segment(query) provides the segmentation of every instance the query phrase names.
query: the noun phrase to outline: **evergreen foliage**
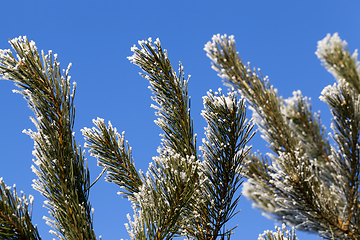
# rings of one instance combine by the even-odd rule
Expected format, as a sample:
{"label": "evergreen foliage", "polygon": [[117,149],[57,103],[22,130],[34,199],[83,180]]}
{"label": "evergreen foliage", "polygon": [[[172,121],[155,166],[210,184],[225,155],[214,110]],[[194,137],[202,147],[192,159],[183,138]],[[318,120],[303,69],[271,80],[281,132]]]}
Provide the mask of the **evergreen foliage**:
{"label": "evergreen foliage", "polygon": [[[33,196],[30,195],[28,199],[23,192],[19,197],[16,191],[15,184],[13,192],[10,191],[11,187],[5,185],[5,184],[0,177],[0,215],[0,239],[40,239],[40,237],[37,228],[32,224],[31,220]],[[30,203],[31,210],[28,209]],[[16,232],[16,236],[14,236],[14,232]]]}
{"label": "evergreen foliage", "polygon": [[[83,150],[77,145],[73,132],[75,116],[74,100],[76,83],[71,87],[69,72],[70,66],[61,72],[56,53],[39,54],[34,42],[22,36],[9,41],[17,56],[9,50],[0,50],[0,74],[6,79],[13,81],[35,114],[32,120],[38,132],[24,131],[36,142],[33,153],[36,158],[35,165],[31,168],[38,178],[32,186],[46,198],[45,204],[51,216],[43,217],[52,228],[51,232],[60,239],[96,239],[89,196],[92,185],[106,172],[106,181],[115,183],[120,187],[119,194],[132,201],[134,213],[126,227],[131,239],[171,239],[175,237],[204,240],[229,239],[235,227],[226,224],[238,212],[239,186],[244,185],[243,192],[260,209],[279,221],[292,225],[301,230],[315,232],[328,239],[359,239],[359,150],[358,146],[360,116],[359,101],[359,65],[356,52],[351,56],[344,42],[335,34],[319,42],[317,54],[325,67],[337,78],[337,83],[324,89],[320,98],[328,104],[334,117],[332,128],[334,132],[332,137],[337,146],[332,146],[321,123],[319,114],[312,112],[310,100],[296,90],[293,97],[285,100],[277,94],[276,90],[260,72],[243,63],[235,49],[235,41],[233,37],[217,35],[204,47],[213,63],[213,67],[233,90],[227,94],[223,94],[221,89],[215,92],[210,91],[203,97],[204,107],[202,114],[207,123],[205,136],[200,147],[201,155],[197,152],[198,147],[190,111],[191,104],[187,89],[190,76],[186,78],[180,62],[177,74],[158,39],[139,41],[139,47],[132,46],[133,55],[128,59],[143,70],[142,76],[149,81],[158,118],[155,122],[163,131],[161,144],[146,173],[136,170],[130,145],[111,123],[99,118],[93,121],[94,127],[82,130],[90,155],[98,159],[98,165],[103,168],[103,173],[91,184],[87,165]],[[12,190],[0,178],[0,239],[41,239],[36,226],[31,221],[33,197]],[[253,111],[253,117],[273,153],[267,156],[251,152],[248,143],[254,133],[252,121],[246,121],[245,100]],[[290,232],[283,224],[283,229],[277,228],[276,232],[266,231],[258,238],[265,240],[297,240],[294,229]],[[249,179],[243,185],[243,177]]]}
{"label": "evergreen foliage", "polygon": [[259,235],[259,236],[258,240],[296,240],[295,231],[293,228],[292,231],[287,230],[285,224],[284,225],[283,223],[282,228],[281,230],[280,227],[276,227],[276,231],[275,233],[271,231],[268,230],[263,233],[264,234]]}
{"label": "evergreen foliage", "polygon": [[309,98],[302,96],[300,91],[295,91],[292,98],[283,100],[277,93],[276,89],[270,84],[267,76],[263,78],[260,69],[251,68],[249,62],[246,66],[236,54],[234,37],[216,35],[205,47],[207,54],[213,63],[213,67],[229,86],[236,88],[248,101],[250,106],[253,110],[255,120],[272,153],[268,153],[266,157],[259,153],[251,153],[246,161],[244,174],[249,180],[244,186],[243,193],[253,201],[255,205],[271,217],[295,226],[299,229],[312,232],[316,232],[326,239],[360,239],[359,202],[359,122],[359,63],[357,59],[357,51],[351,56],[348,50],[346,42],[342,40],[335,34],[326,36],[323,40],[318,42],[318,47],[316,54],[328,71],[333,74],[337,81],[333,86],[327,86],[322,92],[320,99],[329,105],[333,117],[333,123],[331,127],[334,132],[332,138],[337,145],[331,146],[325,130],[321,123],[319,114],[312,112]]}
{"label": "evergreen foliage", "polygon": [[[33,154],[36,158],[35,164],[32,168],[39,179],[34,181],[33,187],[41,193],[48,200],[44,203],[50,212],[50,217],[45,217],[46,222],[55,230],[50,230],[60,239],[96,239],[92,226],[91,205],[88,199],[90,182],[88,169],[85,163],[81,148],[76,145],[73,133],[75,110],[73,103],[75,90],[75,83],[71,92],[70,78],[68,75],[71,64],[62,76],[60,66],[57,60],[57,54],[53,54],[50,50],[47,56],[42,52],[40,57],[34,42],[29,40],[25,37],[10,40],[11,45],[16,53],[16,59],[10,50],[4,50],[0,51],[1,73],[5,78],[13,81],[22,90],[17,92],[21,93],[28,102],[29,106],[33,111],[36,118],[31,118],[38,132],[25,131],[35,142]],[[13,229],[13,235],[19,235],[18,229]],[[15,205],[7,203],[8,207]]]}

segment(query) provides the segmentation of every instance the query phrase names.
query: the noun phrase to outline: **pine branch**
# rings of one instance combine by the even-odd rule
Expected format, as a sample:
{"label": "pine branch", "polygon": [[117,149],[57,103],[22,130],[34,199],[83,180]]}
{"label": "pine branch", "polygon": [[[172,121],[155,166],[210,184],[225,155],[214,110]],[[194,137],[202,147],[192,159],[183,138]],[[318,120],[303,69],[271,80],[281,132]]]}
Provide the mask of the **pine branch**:
{"label": "pine branch", "polygon": [[[25,239],[30,240],[41,239],[36,226],[33,225],[31,220],[33,196],[30,194],[28,199],[25,194],[21,193],[20,197],[16,191],[15,184],[12,192],[10,191],[11,187],[6,186],[0,177],[0,239],[8,240],[13,239]],[[29,203],[31,211],[29,213]]]}
{"label": "pine branch", "polygon": [[293,97],[285,100],[286,105],[282,107],[283,113],[286,120],[292,131],[294,131],[294,135],[298,137],[301,142],[301,144],[310,158],[317,159],[329,163],[330,161],[329,157],[331,149],[327,135],[325,127],[321,124],[320,113],[313,113],[310,101],[307,97],[303,97],[300,91],[293,91]]}
{"label": "pine branch", "polygon": [[159,157],[153,158],[154,162],[149,164],[149,170],[146,175],[142,174],[143,184],[139,193],[135,194],[141,210],[142,219],[145,223],[149,239],[170,239],[180,233],[185,224],[191,217],[193,213],[189,213],[189,204],[192,203],[192,197],[200,185],[197,181],[196,174],[200,163],[195,161],[193,156],[185,158],[181,157],[180,154],[175,153],[170,149],[161,152]]}
{"label": "pine branch", "polygon": [[322,41],[318,41],[318,48],[315,53],[321,61],[325,68],[338,80],[345,79],[359,95],[360,92],[360,78],[359,74],[360,66],[357,60],[358,54],[357,49],[351,56],[347,46],[347,42],[341,40],[337,33],[334,33],[332,37],[329,33]]}
{"label": "pine branch", "polygon": [[162,49],[159,39],[153,42],[150,37],[148,41],[138,41],[141,47],[141,51],[136,46],[132,47],[133,56],[127,58],[133,63],[141,68],[147,74],[141,74],[145,79],[149,80],[153,94],[153,99],[159,106],[152,105],[158,112],[155,114],[160,117],[154,122],[164,131],[163,139],[164,145],[172,148],[176,152],[180,154],[184,157],[193,155],[196,156],[196,136],[193,132],[193,124],[190,115],[190,98],[187,92],[187,87],[189,79],[185,80],[183,70],[183,66],[179,63],[179,75],[175,73],[168,58],[166,50]]}
{"label": "pine branch", "polygon": [[123,194],[133,202],[135,201],[134,193],[139,192],[139,188],[142,184],[142,181],[135,167],[134,161],[132,155],[131,148],[126,140],[125,142],[125,133],[123,132],[122,136],[117,132],[116,128],[113,128],[110,121],[107,128],[103,119],[97,118],[99,119],[93,121],[97,128],[87,129],[89,128],[84,128],[82,132],[87,142],[85,146],[90,148],[91,155],[99,159],[98,162],[99,166],[104,167],[107,171],[106,180],[114,183],[125,189],[127,191],[120,191],[119,194]]}
{"label": "pine branch", "polygon": [[207,200],[204,204],[200,204],[198,210],[200,215],[197,219],[202,222],[203,231],[195,233],[196,239],[216,239],[220,236],[224,236],[230,234],[232,229],[221,234],[221,230],[225,225],[237,212],[236,210],[240,195],[236,196],[236,192],[242,183],[242,172],[243,161],[250,149],[245,146],[254,134],[251,134],[252,127],[245,119],[246,114],[244,101],[238,99],[233,93],[226,97],[222,94],[220,88],[218,93],[209,92],[208,96],[204,97],[204,105],[205,109],[202,113],[208,124],[205,132],[208,142],[204,139],[202,149],[204,160],[204,173],[208,180],[205,184],[204,196]]}
{"label": "pine branch", "polygon": [[10,50],[1,50],[0,55],[0,72],[5,78],[13,81],[22,90],[17,92],[21,93],[28,102],[30,108],[34,111],[36,119],[32,118],[38,132],[24,131],[31,136],[35,143],[35,149],[33,153],[37,159],[35,163],[38,167],[33,169],[39,179],[34,181],[33,187],[48,199],[45,204],[50,211],[51,219],[46,217],[47,223],[57,231],[50,231],[61,239],[96,239],[93,229],[91,214],[91,206],[88,200],[89,176],[88,168],[84,164],[84,159],[80,147],[76,146],[73,130],[75,112],[74,103],[75,83],[71,93],[69,70],[71,64],[62,76],[60,69],[60,65],[57,59],[57,54],[53,55],[51,51],[45,56],[43,52],[41,58],[33,41],[20,37],[9,41],[17,55],[17,60],[12,54]]}
{"label": "pine branch", "polygon": [[[354,67],[359,65],[357,58],[357,51],[350,57],[349,51],[346,49],[347,43],[341,40],[336,33],[332,36],[329,35],[322,40],[318,42],[318,49],[316,53],[329,72],[337,79],[337,83],[332,86],[325,87],[320,98],[323,101],[329,105],[333,118],[332,128],[335,133],[333,137],[338,146],[338,150],[332,149],[332,156],[337,171],[336,173],[341,183],[345,204],[343,214],[336,219],[337,227],[341,232],[343,232],[353,239],[360,239],[359,210],[359,204],[360,200],[359,189],[359,174],[360,170],[359,147],[360,102],[358,88],[360,82],[358,70]],[[351,72],[356,72],[353,74],[348,74]],[[337,63],[333,63],[336,59]]]}
{"label": "pine branch", "polygon": [[206,44],[205,49],[207,52],[207,56],[213,61],[212,66],[213,69],[219,72],[219,76],[223,78],[228,85],[237,89],[248,101],[250,105],[256,113],[256,117],[257,123],[263,134],[267,137],[269,142],[271,142],[271,148],[275,153],[279,151],[290,151],[299,143],[294,139],[286,121],[284,119],[281,111],[281,107],[283,104],[283,100],[277,95],[277,91],[270,85],[268,77],[263,78],[261,74],[257,76],[256,70],[251,68],[250,63],[248,63],[246,67],[236,53],[235,46],[235,41],[232,35],[228,39],[226,35],[220,37],[220,35],[213,36],[213,41]]}
{"label": "pine branch", "polygon": [[[246,175],[250,180],[245,184],[244,193],[248,196],[264,211],[269,213],[278,220],[288,222],[303,230],[319,232],[325,237],[331,237],[330,228],[336,231],[337,236],[346,235],[356,240],[357,231],[355,225],[350,232],[345,219],[350,219],[344,213],[344,209],[349,209],[347,201],[352,201],[352,212],[358,199],[353,192],[357,189],[355,182],[357,169],[357,160],[354,164],[352,174],[351,188],[344,186],[343,181],[339,179],[340,169],[336,164],[335,155],[328,142],[324,129],[321,125],[320,118],[313,114],[307,99],[302,97],[300,92],[294,92],[294,97],[284,101],[277,94],[276,90],[270,85],[267,77],[263,78],[259,69],[259,76],[249,63],[246,67],[236,54],[234,37],[220,36],[213,36],[213,42],[209,42],[205,48],[207,54],[213,61],[213,67],[225,81],[229,85],[236,88],[249,102],[254,111],[256,122],[274,154],[270,154],[271,161],[257,154],[251,154],[246,164]],[[347,190],[353,194],[351,199],[345,199]],[[354,151],[354,145],[357,141],[355,135],[352,141]],[[356,63],[349,63],[345,66],[356,66]],[[350,82],[355,84],[357,80],[353,78]],[[354,70],[345,69],[346,73]]]}
{"label": "pine branch", "polygon": [[158,39],[154,42],[150,38],[146,41],[139,41],[140,49],[135,46],[131,48],[135,54],[128,59],[140,67],[146,74],[141,74],[145,79],[149,80],[153,94],[153,99],[158,105],[153,107],[159,111],[155,114],[160,117],[155,122],[163,131],[163,145],[159,152],[160,156],[154,159],[154,164],[149,165],[149,170],[145,177],[142,173],[143,184],[139,192],[135,194],[137,201],[140,205],[140,213],[142,220],[138,220],[138,225],[130,224],[133,229],[129,231],[131,236],[139,236],[142,240],[144,230],[140,226],[146,226],[146,234],[149,239],[170,239],[174,236],[182,233],[184,226],[184,221],[191,219],[193,207],[189,207],[194,200],[193,197],[195,192],[201,184],[198,174],[199,162],[196,153],[196,136],[193,132],[193,127],[192,120],[190,116],[190,100],[188,96],[187,89],[188,80],[185,81],[181,63],[178,76],[174,71],[168,58],[166,50],[163,50]]}
{"label": "pine branch", "polygon": [[268,230],[263,233],[264,234],[259,235],[259,236],[258,240],[298,240],[298,239],[295,234],[295,230],[293,227],[292,231],[287,230],[285,225],[284,223],[281,230],[280,227],[275,227],[276,231],[277,232],[268,231]]}

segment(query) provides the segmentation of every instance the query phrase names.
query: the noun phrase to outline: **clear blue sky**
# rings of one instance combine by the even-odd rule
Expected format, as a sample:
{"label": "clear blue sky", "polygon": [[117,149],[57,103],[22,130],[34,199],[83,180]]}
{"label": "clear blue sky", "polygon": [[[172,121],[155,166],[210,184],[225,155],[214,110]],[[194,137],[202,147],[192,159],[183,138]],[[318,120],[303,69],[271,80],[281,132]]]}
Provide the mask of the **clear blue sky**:
{"label": "clear blue sky", "polygon": [[[200,141],[203,136],[205,122],[200,115],[202,108],[202,97],[208,89],[226,88],[212,69],[203,49],[205,43],[210,40],[213,34],[221,33],[235,36],[237,49],[244,61],[262,69],[263,74],[268,75],[271,82],[285,98],[291,96],[293,90],[301,89],[304,95],[312,97],[314,110],[321,110],[323,121],[329,130],[330,116],[327,106],[317,99],[324,86],[334,83],[334,79],[321,65],[315,54],[317,42],[330,33],[338,32],[341,38],[347,40],[351,52],[360,45],[360,2],[355,0],[341,1],[320,0],[286,1],[139,1],[67,1],[2,1],[1,10],[0,49],[9,48],[8,39],[23,35],[35,41],[38,49],[51,50],[59,55],[62,68],[66,68],[69,62],[74,63],[70,74],[77,83],[76,110],[77,115],[75,129],[77,140],[82,146],[84,142],[80,129],[93,126],[92,119],[99,117],[109,120],[121,131],[126,131],[126,137],[132,147],[137,169],[146,170],[160,143],[160,130],[154,123],[154,110],[150,108],[151,100],[147,81],[138,75],[139,69],[125,58],[131,55],[130,47],[142,39],[159,37],[164,48],[168,50],[170,59],[175,69],[179,61],[183,62],[185,74],[192,74],[188,91],[192,97],[192,117]],[[0,123],[0,175],[8,186],[17,183],[17,189],[35,197],[33,220],[37,224],[43,240],[54,238],[47,232],[51,229],[43,222],[42,215],[47,215],[47,210],[42,207],[44,198],[31,188],[32,180],[36,176],[31,172],[33,141],[21,131],[28,128],[35,129],[29,118],[32,113],[20,95],[12,93],[13,83],[6,81],[0,81],[0,112],[2,116]],[[127,212],[133,215],[129,202],[117,195],[117,186],[101,180],[91,190],[90,200],[95,210],[94,225],[97,236],[102,235],[103,239],[129,239],[125,226]],[[239,225],[232,239],[254,239],[266,229],[274,229],[275,222],[262,217],[260,211],[251,208],[251,203],[243,196],[238,207],[242,210],[231,222]],[[96,164],[96,160],[87,154],[92,180],[102,171]],[[266,151],[266,143],[257,135],[251,142],[254,150]],[[298,233],[299,240],[317,239],[316,235]]]}

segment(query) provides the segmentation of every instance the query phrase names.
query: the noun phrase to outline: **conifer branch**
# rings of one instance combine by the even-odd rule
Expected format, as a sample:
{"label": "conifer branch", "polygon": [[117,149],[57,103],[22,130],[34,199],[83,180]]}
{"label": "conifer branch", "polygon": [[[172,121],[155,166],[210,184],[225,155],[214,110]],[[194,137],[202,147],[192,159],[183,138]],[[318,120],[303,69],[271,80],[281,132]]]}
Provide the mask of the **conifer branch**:
{"label": "conifer branch", "polygon": [[262,234],[260,234],[258,240],[298,240],[297,236],[296,238],[295,230],[293,227],[291,232],[287,229],[286,228],[285,223],[284,225],[283,223],[282,228],[281,230],[280,227],[275,227],[276,231],[277,232],[273,232],[268,230],[266,231]]}
{"label": "conifer branch", "polygon": [[179,63],[179,71],[178,76],[173,69],[167,55],[167,51],[162,49],[159,38],[153,43],[150,37],[147,41],[139,41],[140,50],[136,46],[132,47],[133,56],[127,58],[133,63],[141,68],[146,74],[141,73],[142,76],[150,82],[151,89],[154,95],[153,99],[159,106],[152,105],[158,112],[155,114],[160,117],[154,122],[164,131],[163,140],[164,145],[172,148],[176,152],[180,154],[184,157],[193,155],[196,156],[196,136],[193,132],[193,123],[190,114],[190,99],[187,92],[187,87],[190,76],[186,81],[183,72],[183,66]]}
{"label": "conifer branch", "polygon": [[90,148],[89,152],[95,157],[98,158],[98,162],[99,166],[106,168],[107,173],[106,180],[114,183],[127,190],[118,192],[128,197],[131,201],[135,201],[134,194],[138,192],[139,188],[142,184],[142,181],[136,169],[132,155],[131,148],[125,138],[125,133],[123,132],[122,136],[118,133],[116,128],[113,128],[109,121],[108,128],[105,124],[103,119],[99,118],[93,121],[95,125],[92,129],[84,128],[82,132],[85,138],[86,142],[85,146]]}
{"label": "conifer branch", "polygon": [[317,159],[329,163],[330,161],[329,157],[331,149],[327,135],[325,127],[321,124],[320,113],[313,113],[310,101],[307,97],[303,97],[300,91],[293,91],[293,97],[284,100],[286,105],[282,107],[285,118],[288,123],[293,131],[294,131],[294,135],[298,137],[301,142],[301,144],[310,158]]}
{"label": "conifer branch", "polygon": [[359,174],[360,170],[359,147],[360,102],[359,96],[351,86],[351,85],[343,80],[339,80],[337,84],[325,88],[321,99],[328,104],[334,117],[333,121],[332,128],[335,133],[333,138],[337,144],[339,149],[338,150],[334,149],[332,151],[333,163],[336,168],[336,174],[341,182],[342,192],[344,195],[344,214],[336,219],[337,227],[350,236],[360,234],[358,220],[360,195],[359,194]]}
{"label": "conifer branch", "polygon": [[[335,131],[342,133],[343,138],[336,139],[340,134],[335,134],[335,139],[341,149],[340,153],[330,146],[323,127],[318,116],[312,113],[310,105],[307,98],[303,98],[300,92],[294,92],[294,97],[284,100],[277,96],[276,90],[269,84],[268,77],[263,78],[261,72],[251,68],[249,62],[246,67],[239,58],[235,49],[235,40],[231,37],[217,35],[205,47],[207,54],[213,61],[213,67],[225,81],[229,85],[237,89],[248,101],[253,110],[256,122],[274,154],[270,154],[271,162],[260,154],[251,154],[246,164],[246,175],[250,180],[245,184],[243,192],[253,200],[257,206],[279,220],[288,222],[303,230],[319,232],[325,237],[331,237],[330,228],[335,231],[336,236],[347,236],[353,239],[358,239],[358,227],[354,217],[357,213],[358,195],[358,156],[356,152],[358,143],[357,114],[357,94],[352,93],[353,99],[342,96],[337,97],[336,91],[329,88],[330,93],[325,95],[336,98],[333,108],[335,119]],[[357,91],[358,78],[356,54],[351,57],[345,50],[341,50],[338,56],[330,59],[346,59],[353,62],[344,63],[338,62],[339,69],[324,57],[322,61],[336,77],[349,77],[345,81]],[[338,41],[335,39],[330,45],[335,47],[329,51],[318,49],[318,53],[337,54]],[[344,108],[344,103],[352,105],[348,110]],[[337,115],[344,116],[340,118],[341,125],[337,122]],[[349,125],[347,121],[355,123]],[[330,44],[321,44],[322,47]],[[344,180],[341,176],[347,176]]]}
{"label": "conifer branch", "polygon": [[189,203],[194,204],[193,199],[193,195],[200,185],[195,177],[200,162],[194,160],[194,156],[184,158],[168,149],[161,151],[160,156],[153,158],[154,162],[149,164],[149,170],[146,175],[142,174],[144,184],[141,187],[141,191],[135,194],[140,206],[142,219],[145,223],[147,234],[149,239],[170,239],[174,236],[180,233],[193,213],[189,210]]}
{"label": "conifer branch", "polygon": [[[11,187],[6,186],[0,177],[0,239],[8,240],[13,239],[39,240],[41,239],[35,224],[34,226],[31,219],[32,211],[33,196],[30,194],[28,199],[23,193],[19,196],[14,185],[13,193],[10,191]],[[28,210],[30,204],[31,210]]]}
{"label": "conifer branch", "polygon": [[69,71],[71,64],[61,75],[60,64],[57,60],[57,54],[49,53],[40,57],[34,42],[29,40],[25,37],[20,37],[9,41],[17,55],[17,60],[12,54],[10,50],[0,50],[0,73],[6,79],[14,81],[21,91],[15,91],[22,94],[35,114],[36,119],[32,118],[38,132],[25,131],[35,142],[35,149],[33,153],[36,159],[35,163],[39,168],[32,167],[38,178],[32,186],[48,199],[45,204],[50,211],[51,218],[45,217],[47,223],[57,231],[50,231],[61,239],[96,239],[93,229],[91,214],[91,206],[88,200],[88,190],[90,182],[88,168],[84,164],[85,160],[80,149],[76,144],[73,132],[75,113],[74,103],[75,83],[71,92]]}
{"label": "conifer branch", "polygon": [[322,41],[318,41],[318,48],[315,53],[321,61],[325,68],[338,80],[343,79],[350,84],[355,91],[360,95],[360,78],[359,74],[360,66],[357,60],[358,54],[357,48],[351,56],[347,47],[347,42],[341,40],[337,33],[335,33],[331,36],[329,33]]}
{"label": "conifer branch", "polygon": [[[172,68],[166,52],[162,50],[160,43],[158,39],[153,44],[151,38],[146,41],[139,41],[141,48],[133,47],[134,55],[128,58],[134,63],[142,68],[147,74],[142,74],[150,83],[154,95],[154,99],[160,106],[152,106],[158,110],[157,114],[160,118],[156,122],[164,132],[163,146],[160,150],[160,156],[154,159],[154,165],[150,165],[148,174],[144,178],[144,185],[142,190],[136,194],[141,208],[141,215],[148,226],[150,236],[156,236],[155,239],[162,239],[169,234],[169,229],[175,229],[181,235],[196,239],[215,239],[219,236],[223,237],[230,234],[232,230],[221,233],[222,227],[234,214],[240,196],[235,197],[235,192],[241,184],[241,177],[240,172],[242,161],[249,150],[244,147],[251,137],[251,128],[245,121],[245,115],[243,103],[238,102],[235,96],[226,97],[222,95],[209,95],[205,103],[206,109],[204,116],[209,124],[208,139],[215,146],[207,145],[203,148],[207,163],[198,164],[190,114],[189,98],[187,94],[187,83],[184,79],[181,64],[178,77]],[[137,228],[130,224],[133,228],[131,234],[135,237]],[[149,224],[155,222],[148,220],[156,218],[156,228]],[[188,155],[189,150],[194,155]]]}
{"label": "conifer branch", "polygon": [[[196,134],[193,133],[193,124],[190,115],[190,98],[188,97],[187,88],[188,80],[185,80],[182,66],[180,63],[178,76],[174,71],[168,58],[166,50],[163,50],[158,39],[153,43],[151,37],[147,40],[138,42],[142,49],[132,46],[133,56],[127,58],[140,67],[147,74],[141,74],[145,79],[149,80],[153,94],[153,99],[159,106],[151,105],[159,111],[155,114],[159,117],[155,122],[163,131],[163,146],[159,150],[160,157],[154,159],[154,164],[149,165],[149,170],[147,174],[142,176],[144,184],[141,187],[141,191],[136,194],[137,200],[140,204],[141,213],[143,225],[147,227],[147,236],[151,239],[168,239],[183,231],[184,226],[183,221],[191,219],[193,207],[188,208],[193,200],[194,194],[201,184],[198,174],[199,163],[196,153]],[[139,230],[140,224],[136,227],[131,228],[130,234],[135,236]]]}
{"label": "conifer branch", "polygon": [[203,204],[199,204],[199,216],[198,220],[203,222],[204,231],[196,233],[197,239],[216,239],[220,236],[225,236],[230,234],[233,229],[221,233],[221,230],[225,225],[237,212],[236,210],[240,195],[236,196],[236,192],[242,183],[242,171],[243,162],[250,149],[245,146],[254,134],[251,134],[252,126],[245,119],[246,113],[243,99],[239,101],[233,93],[226,97],[221,92],[221,88],[218,92],[213,93],[211,90],[204,99],[204,104],[205,110],[201,113],[208,123],[205,134],[208,140],[203,139],[203,145],[201,148],[204,160],[204,173],[208,181],[205,182],[204,197],[208,200]]}

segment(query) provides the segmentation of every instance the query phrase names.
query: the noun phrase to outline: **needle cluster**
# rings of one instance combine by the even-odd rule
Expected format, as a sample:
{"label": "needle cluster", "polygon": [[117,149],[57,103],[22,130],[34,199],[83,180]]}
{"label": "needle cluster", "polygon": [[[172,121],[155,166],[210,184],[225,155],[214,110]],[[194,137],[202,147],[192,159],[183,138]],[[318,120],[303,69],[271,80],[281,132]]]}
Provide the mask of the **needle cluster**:
{"label": "needle cluster", "polygon": [[234,88],[247,100],[254,113],[254,120],[271,150],[266,157],[260,153],[250,153],[247,158],[244,175],[249,179],[244,185],[243,193],[253,201],[254,205],[271,217],[294,226],[298,229],[317,233],[325,239],[360,239],[360,211],[359,176],[360,170],[359,147],[360,140],[359,135],[360,118],[359,103],[359,63],[357,59],[357,51],[350,55],[346,42],[341,40],[338,35],[328,35],[318,43],[316,54],[328,71],[333,74],[337,82],[333,85],[325,87],[321,94],[320,99],[328,105],[333,116],[332,131],[333,146],[329,142],[328,135],[320,120],[320,115],[312,111],[309,98],[302,96],[301,91],[295,91],[292,97],[285,100],[277,94],[276,89],[270,84],[267,76],[263,77],[261,71],[251,67],[250,63],[244,64],[235,50],[235,42],[233,37],[216,35],[205,47],[208,56],[212,61],[212,66],[224,80],[226,84]]}

